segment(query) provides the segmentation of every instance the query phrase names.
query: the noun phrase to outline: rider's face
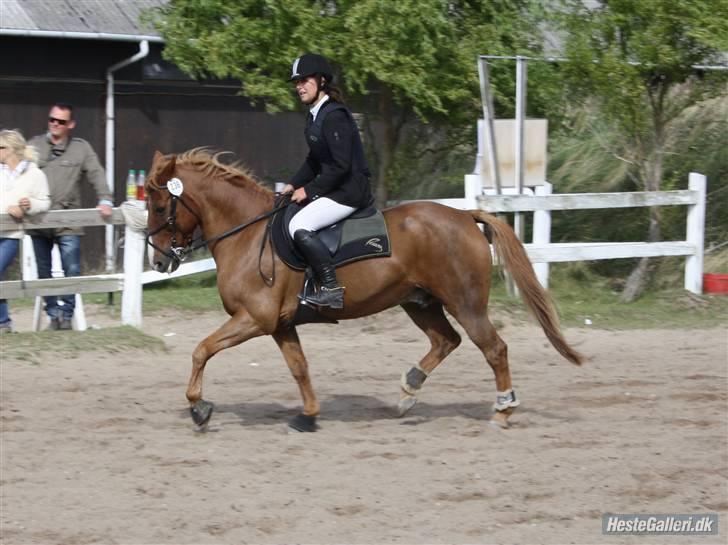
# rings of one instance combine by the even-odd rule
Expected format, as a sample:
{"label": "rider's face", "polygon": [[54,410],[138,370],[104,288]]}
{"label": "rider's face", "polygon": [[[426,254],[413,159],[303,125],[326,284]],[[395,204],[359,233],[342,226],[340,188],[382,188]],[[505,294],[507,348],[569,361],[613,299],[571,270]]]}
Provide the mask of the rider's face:
{"label": "rider's face", "polygon": [[295,82],[296,91],[302,103],[309,105],[314,104],[319,97],[319,89],[315,75],[304,78],[300,79]]}

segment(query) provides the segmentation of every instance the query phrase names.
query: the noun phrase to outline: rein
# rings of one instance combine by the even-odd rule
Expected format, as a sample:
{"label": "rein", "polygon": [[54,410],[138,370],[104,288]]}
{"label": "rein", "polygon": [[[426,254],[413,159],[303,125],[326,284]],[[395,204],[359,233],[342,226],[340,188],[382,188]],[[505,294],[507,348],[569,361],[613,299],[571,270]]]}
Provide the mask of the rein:
{"label": "rein", "polygon": [[[178,245],[176,237],[178,227],[176,219],[178,201],[202,224],[201,218],[185,201],[181,195],[171,194],[170,214],[164,224],[146,235],[146,243],[166,257],[179,264],[187,258],[189,254],[198,249],[233,235],[262,220],[273,216],[290,204],[291,193],[277,195],[274,204],[274,208],[222,233],[203,240],[201,236],[194,239],[188,235],[184,246]],[[273,271],[271,277],[263,275],[261,264],[266,242],[270,241],[271,249],[273,253],[272,240],[272,221],[267,225],[262,241],[259,257],[259,272],[267,286],[272,286],[275,279],[275,261],[272,254]],[[163,250],[152,241],[151,237],[166,229],[172,231],[170,250]],[[158,188],[169,190],[166,184]]]}

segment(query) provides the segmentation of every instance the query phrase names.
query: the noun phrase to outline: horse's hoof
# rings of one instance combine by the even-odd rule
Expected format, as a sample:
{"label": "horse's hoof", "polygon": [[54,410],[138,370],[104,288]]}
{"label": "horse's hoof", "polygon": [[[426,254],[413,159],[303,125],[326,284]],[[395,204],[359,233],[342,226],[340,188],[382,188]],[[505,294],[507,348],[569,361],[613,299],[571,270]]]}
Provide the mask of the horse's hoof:
{"label": "horse's hoof", "polygon": [[309,416],[301,413],[296,415],[293,419],[289,421],[289,427],[300,432],[314,432],[318,429],[315,416]]}
{"label": "horse's hoof", "polygon": [[215,406],[210,402],[199,399],[190,409],[191,417],[196,425],[200,428],[205,427],[209,421],[212,415]]}
{"label": "horse's hoof", "polygon": [[417,397],[407,394],[403,394],[398,404],[398,416],[401,417],[405,415],[417,402]]}
{"label": "horse's hoof", "polygon": [[505,411],[501,412],[496,412],[492,417],[489,422],[493,426],[499,429],[508,429],[510,426],[508,419],[509,414],[508,415]]}

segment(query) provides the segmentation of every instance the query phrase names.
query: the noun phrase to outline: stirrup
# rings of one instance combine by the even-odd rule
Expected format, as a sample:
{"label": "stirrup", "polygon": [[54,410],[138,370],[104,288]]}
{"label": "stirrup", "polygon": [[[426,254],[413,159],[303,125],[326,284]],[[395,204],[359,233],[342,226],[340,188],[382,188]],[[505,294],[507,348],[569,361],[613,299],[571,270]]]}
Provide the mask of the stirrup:
{"label": "stirrup", "polygon": [[306,297],[306,302],[322,307],[328,307],[334,309],[343,309],[344,287],[338,286],[330,288],[321,285],[318,292]]}

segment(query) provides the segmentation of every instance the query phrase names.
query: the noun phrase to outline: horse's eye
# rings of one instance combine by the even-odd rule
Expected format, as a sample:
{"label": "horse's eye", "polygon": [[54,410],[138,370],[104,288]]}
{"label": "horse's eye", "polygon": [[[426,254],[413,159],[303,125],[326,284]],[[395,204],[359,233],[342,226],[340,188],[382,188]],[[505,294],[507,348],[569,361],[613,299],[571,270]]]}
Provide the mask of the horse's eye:
{"label": "horse's eye", "polygon": [[167,207],[161,206],[159,206],[155,208],[155,212],[160,215],[163,214],[166,208]]}

